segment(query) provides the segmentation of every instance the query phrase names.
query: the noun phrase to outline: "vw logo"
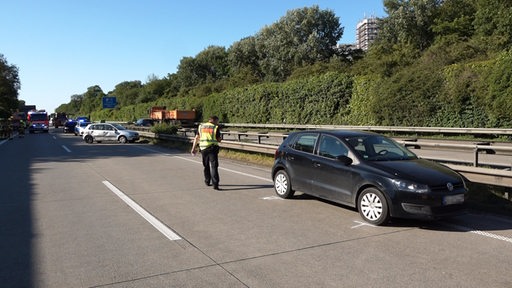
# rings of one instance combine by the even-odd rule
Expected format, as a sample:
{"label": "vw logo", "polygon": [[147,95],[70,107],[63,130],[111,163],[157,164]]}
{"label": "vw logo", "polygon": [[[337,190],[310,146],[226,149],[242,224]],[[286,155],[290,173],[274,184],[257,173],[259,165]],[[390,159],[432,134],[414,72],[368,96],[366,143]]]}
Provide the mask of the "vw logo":
{"label": "vw logo", "polygon": [[448,182],[447,185],[446,185],[449,191],[453,191],[454,187],[452,183]]}

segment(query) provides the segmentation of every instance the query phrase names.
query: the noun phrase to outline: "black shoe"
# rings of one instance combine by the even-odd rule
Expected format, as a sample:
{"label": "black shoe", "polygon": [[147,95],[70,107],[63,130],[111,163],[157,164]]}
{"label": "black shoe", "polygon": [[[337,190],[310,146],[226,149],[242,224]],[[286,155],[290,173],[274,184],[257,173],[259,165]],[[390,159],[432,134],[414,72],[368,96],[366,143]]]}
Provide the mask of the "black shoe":
{"label": "black shoe", "polygon": [[210,182],[205,181],[206,186],[211,186]]}
{"label": "black shoe", "polygon": [[216,190],[220,190],[219,186],[214,186],[213,189]]}

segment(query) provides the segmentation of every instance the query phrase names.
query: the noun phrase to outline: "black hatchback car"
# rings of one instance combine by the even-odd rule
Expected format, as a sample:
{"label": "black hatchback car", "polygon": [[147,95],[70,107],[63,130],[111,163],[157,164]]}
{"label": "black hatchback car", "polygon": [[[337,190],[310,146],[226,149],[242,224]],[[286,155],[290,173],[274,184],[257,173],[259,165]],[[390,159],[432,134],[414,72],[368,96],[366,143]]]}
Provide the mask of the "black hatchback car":
{"label": "black hatchback car", "polygon": [[390,217],[434,219],[458,214],[464,211],[468,190],[466,184],[467,180],[458,173],[445,166],[429,160],[420,159],[413,153],[392,139],[372,132],[335,130],[329,131],[295,131],[287,137],[275,152],[275,160],[271,174],[277,195],[283,198],[292,198],[295,190],[321,198],[356,208],[363,219],[371,224],[378,225],[386,223]]}
{"label": "black hatchback car", "polygon": [[68,119],[64,124],[63,132],[66,133],[74,133],[75,125],[76,127],[77,123],[75,120]]}

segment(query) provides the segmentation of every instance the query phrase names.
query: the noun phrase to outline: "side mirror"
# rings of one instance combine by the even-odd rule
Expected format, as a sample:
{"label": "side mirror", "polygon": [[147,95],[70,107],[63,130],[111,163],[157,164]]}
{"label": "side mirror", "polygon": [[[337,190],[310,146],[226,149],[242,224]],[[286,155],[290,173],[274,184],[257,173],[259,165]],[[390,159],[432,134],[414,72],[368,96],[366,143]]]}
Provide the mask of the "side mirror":
{"label": "side mirror", "polygon": [[347,166],[352,164],[353,162],[353,160],[347,156],[343,155],[339,156],[335,158],[342,163]]}

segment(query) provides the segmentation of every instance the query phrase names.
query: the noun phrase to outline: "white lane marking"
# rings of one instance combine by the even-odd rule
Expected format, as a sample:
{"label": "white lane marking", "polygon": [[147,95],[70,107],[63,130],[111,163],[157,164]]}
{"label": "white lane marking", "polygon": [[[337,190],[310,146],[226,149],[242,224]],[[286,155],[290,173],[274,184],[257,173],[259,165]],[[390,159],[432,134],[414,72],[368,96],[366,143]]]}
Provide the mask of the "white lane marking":
{"label": "white lane marking", "polygon": [[455,229],[460,230],[464,232],[467,232],[475,234],[486,237],[503,241],[510,243],[512,243],[512,238],[499,235],[479,230],[474,230],[470,228],[467,227],[454,224],[445,223],[445,225]]}
{"label": "white lane marking", "polygon": [[[446,223],[442,224],[444,225],[461,231],[471,233],[486,237],[503,241],[510,243],[512,243],[512,238],[499,235],[479,230],[474,230],[470,228],[464,226]],[[357,221],[353,221],[359,225],[352,226],[351,229],[356,228],[358,228],[363,226],[378,227],[376,226],[368,223]]]}
{"label": "white lane marking", "polygon": [[[162,154],[166,156],[168,156],[184,160],[202,165],[202,162],[197,160],[193,159],[194,155],[189,158],[184,157],[166,153],[156,150],[144,147],[136,147],[138,148],[149,151]],[[219,167],[219,169],[241,175],[245,176],[250,177],[264,181],[273,183],[273,181],[267,178],[257,176],[238,171],[222,167]]]}
{"label": "white lane marking", "polygon": [[172,241],[181,239],[181,237],[179,236],[165,225],[149,213],[120,190],[108,181],[103,181],[102,183],[134,210],[146,220],[160,232],[170,240]]}
{"label": "white lane marking", "polygon": [[[222,167],[219,167],[220,170],[222,170],[237,174],[245,176],[250,177],[264,181],[269,182],[273,182],[273,181],[267,178],[257,176],[242,172],[226,168]],[[171,157],[177,158],[188,161],[200,164],[203,162],[189,158],[187,158],[179,156],[173,156]]]}
{"label": "white lane marking", "polygon": [[259,199],[266,200],[284,200],[283,198],[276,196],[269,196],[267,197],[263,197]]}
{"label": "white lane marking", "polygon": [[[464,231],[491,238],[507,242],[512,243],[512,238],[506,237],[491,233],[477,230],[473,230],[469,228],[463,226],[447,224],[447,225],[462,231]],[[156,150],[143,147],[138,148],[146,150],[153,152],[160,153],[165,155],[200,164],[202,164],[202,162],[192,159],[173,155]],[[262,177],[252,175],[245,173],[221,167],[218,168],[221,169],[238,174],[246,176],[251,177],[265,181],[274,182],[270,180]],[[364,226],[379,227],[365,222],[355,221],[354,222],[359,224],[351,227],[352,228],[358,228]],[[267,200],[275,200],[271,197],[276,197],[278,196],[272,196],[268,197],[264,197],[260,199]],[[279,199],[284,200],[282,199],[278,197]]]}
{"label": "white lane marking", "polygon": [[72,151],[65,146],[66,145],[62,145],[62,148],[68,152],[70,153]]}
{"label": "white lane marking", "polygon": [[351,229],[358,228],[363,226],[378,227],[374,225],[369,223],[358,221],[352,221],[354,222],[358,224],[359,225],[352,226]]}

